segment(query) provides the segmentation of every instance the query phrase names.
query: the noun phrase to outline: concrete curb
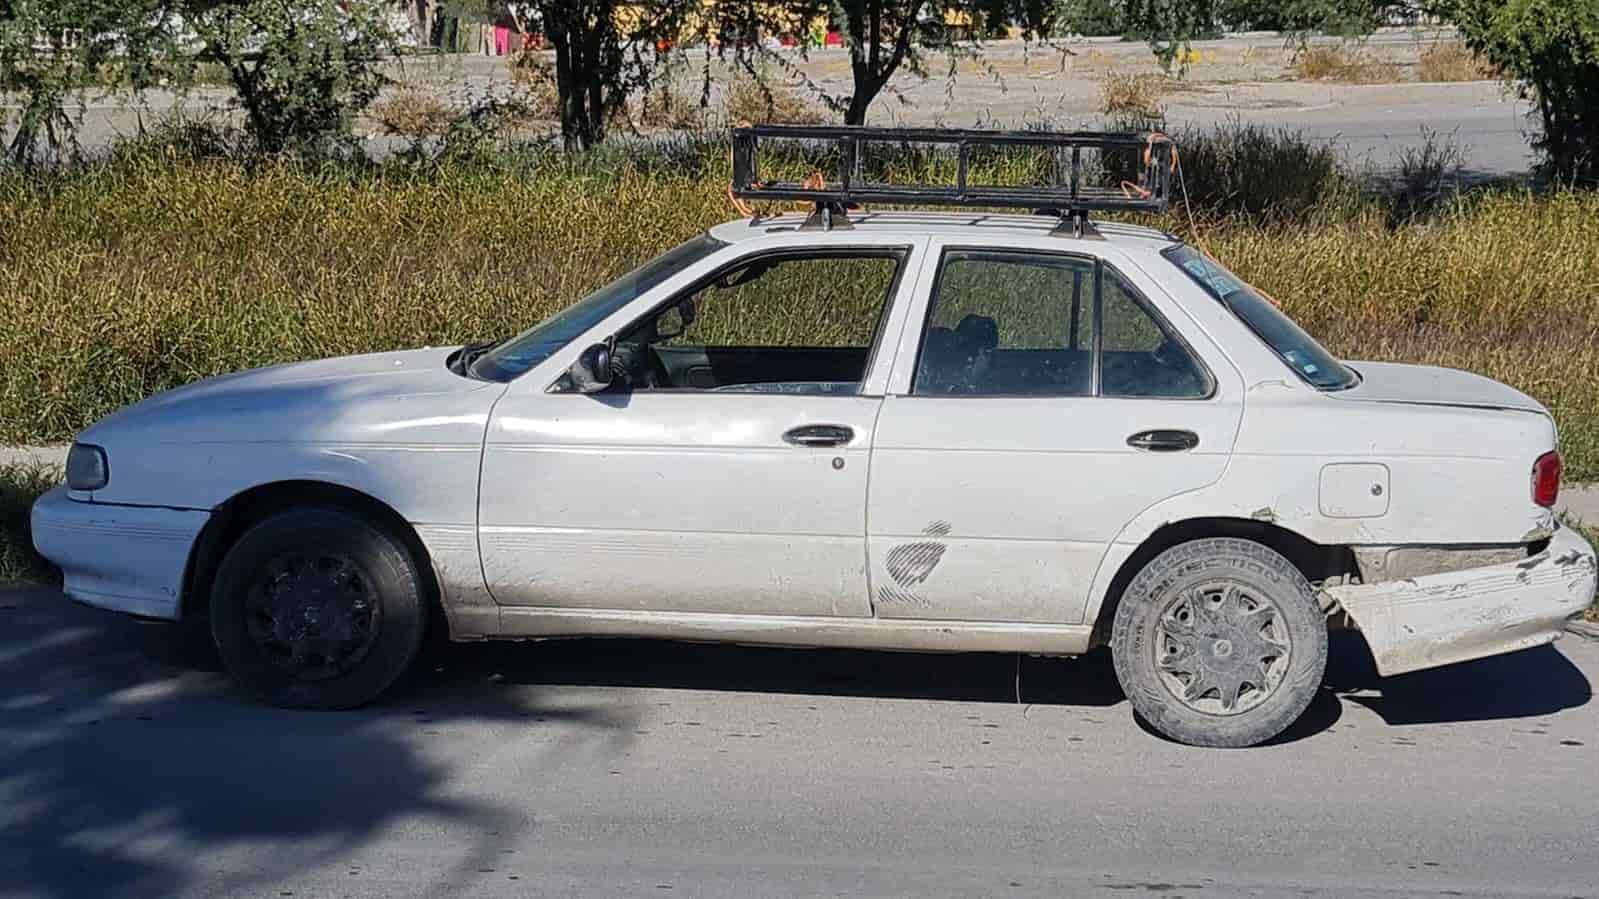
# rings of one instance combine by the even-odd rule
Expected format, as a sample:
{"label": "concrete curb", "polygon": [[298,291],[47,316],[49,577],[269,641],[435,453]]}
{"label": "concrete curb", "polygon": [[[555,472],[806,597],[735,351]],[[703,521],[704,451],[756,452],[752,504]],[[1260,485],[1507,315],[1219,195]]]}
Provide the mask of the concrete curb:
{"label": "concrete curb", "polygon": [[64,467],[69,446],[65,445],[53,445],[51,446],[0,446],[0,466],[21,465],[41,465],[57,467]]}
{"label": "concrete curb", "polygon": [[1568,632],[1590,641],[1599,642],[1599,623],[1577,620],[1569,623],[1567,627]]}

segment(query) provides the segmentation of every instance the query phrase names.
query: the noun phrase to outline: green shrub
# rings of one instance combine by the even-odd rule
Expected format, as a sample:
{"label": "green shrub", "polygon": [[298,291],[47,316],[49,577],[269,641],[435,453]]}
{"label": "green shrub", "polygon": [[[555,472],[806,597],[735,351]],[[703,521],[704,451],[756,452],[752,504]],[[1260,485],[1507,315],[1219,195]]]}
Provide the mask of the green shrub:
{"label": "green shrub", "polygon": [[265,154],[291,152],[319,156],[350,153],[356,147],[350,126],[355,118],[377,98],[385,80],[380,70],[380,53],[393,45],[388,6],[376,0],[241,0],[198,6],[187,22],[204,46],[203,60],[219,64],[229,77],[243,109],[248,133]]}
{"label": "green shrub", "polygon": [[1317,141],[1300,132],[1234,121],[1209,130],[1191,130],[1175,134],[1180,156],[1182,180],[1178,197],[1201,215],[1241,216],[1258,221],[1314,216],[1325,220],[1345,217],[1356,191],[1352,177],[1341,167],[1337,152],[1329,143]]}
{"label": "green shrub", "polygon": [[[175,48],[173,5],[155,0],[44,0],[40,2],[7,2],[0,3],[0,124],[0,135],[10,126],[8,156],[12,162],[27,167],[52,158],[59,160],[77,154],[76,130],[83,115],[68,113],[69,102],[98,87],[118,86],[142,89],[158,81]],[[15,116],[3,106],[16,103]]]}
{"label": "green shrub", "polygon": [[49,562],[35,552],[32,543],[30,521],[33,502],[43,493],[62,482],[62,473],[58,468],[29,464],[0,464],[0,586],[18,583],[48,583],[57,580],[60,574]]}
{"label": "green shrub", "polygon": [[[1574,529],[1586,539],[1594,547],[1599,548],[1599,530],[1595,529],[1594,523],[1581,521],[1566,517],[1564,523]],[[1595,624],[1599,624],[1599,590],[1596,590],[1593,604],[1589,607],[1584,616],[1585,621]]]}
{"label": "green shrub", "polygon": [[1587,0],[1442,0],[1437,5],[1446,18],[1458,25],[1467,45],[1489,63],[1520,83],[1525,94],[1536,102],[1542,131],[1534,140],[1534,146],[1545,154],[1548,171],[1561,183],[1599,181],[1599,4]]}

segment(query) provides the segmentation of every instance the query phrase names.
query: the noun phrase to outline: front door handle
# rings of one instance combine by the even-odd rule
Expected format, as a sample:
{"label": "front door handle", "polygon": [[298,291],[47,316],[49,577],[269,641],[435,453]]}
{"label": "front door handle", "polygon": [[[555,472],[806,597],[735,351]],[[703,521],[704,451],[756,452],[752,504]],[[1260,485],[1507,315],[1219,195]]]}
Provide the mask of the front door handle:
{"label": "front door handle", "polygon": [[848,426],[832,425],[808,425],[790,429],[783,436],[784,441],[792,445],[810,447],[834,447],[849,443],[854,437],[854,430]]}
{"label": "front door handle", "polygon": [[1194,449],[1199,443],[1199,438],[1194,432],[1183,430],[1163,430],[1141,431],[1129,437],[1126,442],[1130,447],[1149,452],[1180,452]]}

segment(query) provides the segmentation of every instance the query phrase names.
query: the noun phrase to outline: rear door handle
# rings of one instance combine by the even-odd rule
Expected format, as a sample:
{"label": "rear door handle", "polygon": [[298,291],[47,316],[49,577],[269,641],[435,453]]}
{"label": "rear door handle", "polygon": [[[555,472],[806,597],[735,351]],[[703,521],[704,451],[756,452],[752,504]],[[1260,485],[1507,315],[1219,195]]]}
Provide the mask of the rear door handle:
{"label": "rear door handle", "polygon": [[810,447],[834,447],[849,443],[854,437],[854,430],[848,426],[832,425],[808,425],[790,429],[783,436],[784,441],[792,445]]}
{"label": "rear door handle", "polygon": [[1139,432],[1129,437],[1126,442],[1130,447],[1149,452],[1179,452],[1193,449],[1199,445],[1199,437],[1191,431],[1162,429]]}

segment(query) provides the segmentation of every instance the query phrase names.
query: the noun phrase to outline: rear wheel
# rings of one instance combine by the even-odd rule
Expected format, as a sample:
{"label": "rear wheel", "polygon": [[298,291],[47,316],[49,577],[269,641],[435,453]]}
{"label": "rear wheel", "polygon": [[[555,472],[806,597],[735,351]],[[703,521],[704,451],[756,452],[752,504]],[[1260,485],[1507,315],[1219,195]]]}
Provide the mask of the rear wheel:
{"label": "rear wheel", "polygon": [[1324,618],[1309,582],[1284,557],[1263,545],[1239,539],[1206,539],[1178,545],[1157,556],[1131,581],[1117,609],[1111,640],[1117,677],[1136,710],[1157,731],[1175,740],[1197,746],[1234,747],[1256,745],[1280,734],[1302,715],[1319,689],[1326,664],[1327,632]]}
{"label": "rear wheel", "polygon": [[408,669],[419,651],[426,625],[425,587],[417,563],[402,542],[384,528],[358,514],[343,509],[314,507],[285,510],[249,528],[225,555],[211,593],[212,632],[224,665],[239,683],[266,702],[286,707],[334,709],[360,706],[377,697]]}

